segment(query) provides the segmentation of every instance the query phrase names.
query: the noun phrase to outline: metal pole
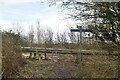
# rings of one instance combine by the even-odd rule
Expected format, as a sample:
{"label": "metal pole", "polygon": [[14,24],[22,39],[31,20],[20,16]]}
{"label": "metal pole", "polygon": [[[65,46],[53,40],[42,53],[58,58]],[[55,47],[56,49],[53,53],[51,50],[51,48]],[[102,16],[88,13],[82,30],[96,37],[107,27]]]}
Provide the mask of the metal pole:
{"label": "metal pole", "polygon": [[80,41],[80,56],[79,58],[79,53],[78,53],[76,62],[79,63],[79,61],[82,61],[82,26],[77,26],[77,27],[80,31],[80,39],[79,37]]}
{"label": "metal pole", "polygon": [[[80,66],[81,73],[83,69],[82,66],[82,56],[83,58],[82,53],[82,26],[79,26],[80,32],[80,62],[81,68]],[[81,78],[83,78],[82,75]]]}
{"label": "metal pole", "polygon": [[82,62],[82,28],[81,26],[80,35],[80,48],[81,60]]}
{"label": "metal pole", "polygon": [[82,62],[82,26],[79,26],[80,32],[80,48],[81,60]]}

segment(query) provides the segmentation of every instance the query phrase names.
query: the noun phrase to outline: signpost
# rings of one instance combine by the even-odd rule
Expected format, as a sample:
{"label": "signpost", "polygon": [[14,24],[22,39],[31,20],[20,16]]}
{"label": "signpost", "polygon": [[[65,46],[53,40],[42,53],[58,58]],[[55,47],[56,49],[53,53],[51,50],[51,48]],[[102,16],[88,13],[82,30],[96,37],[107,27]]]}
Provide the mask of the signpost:
{"label": "signpost", "polygon": [[[78,26],[77,24],[77,29],[72,29],[69,31],[74,32],[80,32],[80,47],[81,59],[82,62],[82,51],[81,53],[82,49],[82,32],[93,32],[93,30],[91,29],[82,29],[82,26]],[[101,32],[102,32],[102,31],[101,30]]]}
{"label": "signpost", "polygon": [[[71,29],[71,32],[80,32],[80,48],[81,58],[81,62],[82,60],[82,26],[78,26],[77,24],[77,28],[79,29]],[[79,57],[77,57],[78,59],[79,61]],[[77,62],[78,62],[78,61],[77,60]]]}
{"label": "signpost", "polygon": [[92,32],[92,30],[89,30],[85,29],[87,30],[83,29],[72,29],[69,31],[74,32],[81,32],[79,31],[86,32]]}
{"label": "signpost", "polygon": [[71,29],[71,32],[80,32],[80,29]]}

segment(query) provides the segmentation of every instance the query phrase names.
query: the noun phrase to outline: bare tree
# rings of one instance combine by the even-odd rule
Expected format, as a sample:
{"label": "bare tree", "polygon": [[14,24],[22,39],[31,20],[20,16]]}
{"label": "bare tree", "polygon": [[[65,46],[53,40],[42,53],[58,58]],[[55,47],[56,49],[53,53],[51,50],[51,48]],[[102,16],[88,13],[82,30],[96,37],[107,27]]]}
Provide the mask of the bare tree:
{"label": "bare tree", "polygon": [[38,20],[36,28],[37,34],[37,38],[38,44],[41,44],[43,41],[43,32],[41,31],[43,31],[39,21]]}
{"label": "bare tree", "polygon": [[53,33],[51,29],[47,29],[47,30],[44,34],[44,42],[47,48],[48,47],[52,47],[53,43]]}
{"label": "bare tree", "polygon": [[29,38],[29,42],[32,44],[34,40],[34,30],[32,26],[28,34]]}
{"label": "bare tree", "polygon": [[68,41],[67,36],[68,38],[67,32],[62,33],[64,34],[60,34],[60,36],[62,47],[69,48]]}
{"label": "bare tree", "polygon": [[21,35],[23,31],[22,26],[21,24],[17,22],[18,23],[13,23],[13,32],[16,34]]}
{"label": "bare tree", "polygon": [[61,42],[60,38],[60,34],[58,32],[56,35],[56,42],[59,44]]}

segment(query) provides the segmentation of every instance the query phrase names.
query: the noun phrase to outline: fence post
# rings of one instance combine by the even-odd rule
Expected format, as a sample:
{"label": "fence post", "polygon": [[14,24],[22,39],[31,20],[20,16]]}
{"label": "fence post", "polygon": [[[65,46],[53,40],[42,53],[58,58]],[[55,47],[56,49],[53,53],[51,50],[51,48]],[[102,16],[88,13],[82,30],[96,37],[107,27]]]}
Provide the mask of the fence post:
{"label": "fence post", "polygon": [[34,58],[36,58],[36,53],[34,53]]}
{"label": "fence post", "polygon": [[[45,58],[45,61],[47,59],[46,54],[45,52],[45,56],[44,54]],[[46,52],[46,47],[45,50]]]}
{"label": "fence post", "polygon": [[38,59],[41,60],[42,58],[41,54],[38,54]]}
{"label": "fence post", "polygon": [[32,58],[32,53],[30,51],[30,55],[29,58]]}

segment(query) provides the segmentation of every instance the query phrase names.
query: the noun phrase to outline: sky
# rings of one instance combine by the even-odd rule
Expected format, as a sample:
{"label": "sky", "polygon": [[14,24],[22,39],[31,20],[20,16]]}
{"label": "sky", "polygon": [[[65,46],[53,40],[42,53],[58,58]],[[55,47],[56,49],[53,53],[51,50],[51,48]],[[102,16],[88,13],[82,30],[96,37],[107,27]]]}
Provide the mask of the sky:
{"label": "sky", "polygon": [[15,28],[15,25],[13,28],[13,24],[19,23],[20,24],[23,26],[22,28],[25,35],[29,30],[31,25],[35,25],[37,21],[40,21],[40,23],[44,29],[49,28],[51,28],[55,33],[58,32],[63,32],[69,30],[68,26],[74,25],[75,22],[72,20],[68,19],[64,19],[64,16],[62,12],[61,11],[60,7],[59,7],[56,5],[49,7],[49,4],[44,0],[45,1],[39,0],[0,0],[0,25],[2,30],[9,30]]}

